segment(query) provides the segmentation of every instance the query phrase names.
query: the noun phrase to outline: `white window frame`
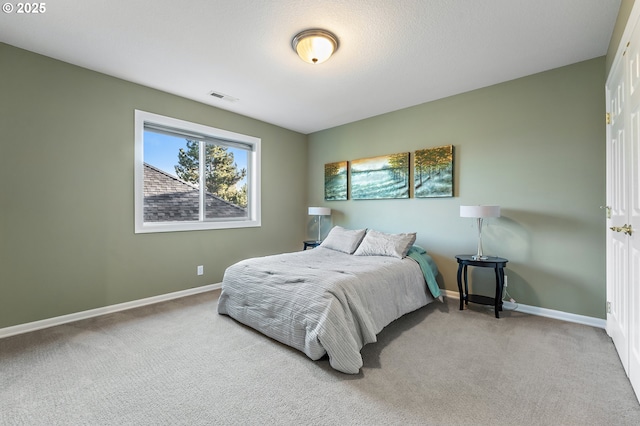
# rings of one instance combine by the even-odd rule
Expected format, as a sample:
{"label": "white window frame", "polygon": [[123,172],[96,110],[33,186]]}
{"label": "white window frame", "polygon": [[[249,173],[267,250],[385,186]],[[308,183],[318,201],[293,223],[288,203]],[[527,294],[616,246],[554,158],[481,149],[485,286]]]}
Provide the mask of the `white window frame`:
{"label": "white window frame", "polygon": [[[135,163],[134,167],[135,201],[135,233],[148,233],[205,230],[256,227],[261,227],[261,181],[260,177],[261,147],[261,139],[233,132],[139,110],[135,110]],[[240,143],[252,147],[248,154],[247,168],[248,204],[248,218],[233,218],[210,221],[209,220],[172,222],[144,222],[144,139],[145,123],[179,130],[187,134],[191,134]]]}

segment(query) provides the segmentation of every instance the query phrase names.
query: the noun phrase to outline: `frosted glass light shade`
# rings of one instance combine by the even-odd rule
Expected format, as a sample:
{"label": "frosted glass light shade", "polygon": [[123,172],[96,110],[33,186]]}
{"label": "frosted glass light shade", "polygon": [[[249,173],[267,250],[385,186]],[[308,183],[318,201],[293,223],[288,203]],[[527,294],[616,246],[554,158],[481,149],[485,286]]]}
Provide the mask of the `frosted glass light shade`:
{"label": "frosted glass light shade", "polygon": [[311,215],[323,216],[327,216],[331,215],[331,210],[330,208],[322,207],[309,207],[308,210],[308,214]]}
{"label": "frosted glass light shade", "polygon": [[500,217],[500,206],[492,206],[474,205],[472,206],[460,206],[460,217],[482,218],[493,217]]}
{"label": "frosted glass light shade", "polygon": [[330,58],[333,53],[338,49],[338,40],[333,34],[327,31],[319,29],[310,29],[297,34],[292,41],[292,47],[303,61],[313,64],[318,64],[323,62]]}

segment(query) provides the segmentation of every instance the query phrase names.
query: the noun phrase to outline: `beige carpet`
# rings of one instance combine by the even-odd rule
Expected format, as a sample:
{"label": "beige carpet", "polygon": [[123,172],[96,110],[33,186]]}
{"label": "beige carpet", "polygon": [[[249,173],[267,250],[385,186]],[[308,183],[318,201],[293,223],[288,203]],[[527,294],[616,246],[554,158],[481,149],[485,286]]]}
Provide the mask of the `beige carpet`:
{"label": "beige carpet", "polygon": [[394,322],[379,335],[379,342],[363,348],[364,366],[359,375],[349,376],[330,369],[327,359],[313,362],[301,353],[273,341],[216,312],[217,291],[0,340],[0,425],[357,425],[476,425],[480,424],[541,425],[640,425],[640,407],[609,338],[603,330],[509,311],[497,320],[490,309],[475,305],[468,310],[458,311],[456,298],[444,304],[436,302]]}

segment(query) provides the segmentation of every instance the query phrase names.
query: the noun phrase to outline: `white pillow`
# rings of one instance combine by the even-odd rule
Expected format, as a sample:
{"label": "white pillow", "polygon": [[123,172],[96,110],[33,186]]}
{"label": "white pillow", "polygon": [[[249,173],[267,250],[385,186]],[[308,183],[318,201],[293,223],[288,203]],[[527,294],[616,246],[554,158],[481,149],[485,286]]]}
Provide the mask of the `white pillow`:
{"label": "white pillow", "polygon": [[320,245],[322,247],[331,249],[349,254],[353,254],[365,235],[366,229],[354,230],[349,230],[338,226],[334,226],[325,239]]}
{"label": "white pillow", "polygon": [[373,230],[369,230],[366,234],[362,242],[354,253],[357,256],[387,256],[399,258],[404,258],[416,239],[416,233],[387,234]]}

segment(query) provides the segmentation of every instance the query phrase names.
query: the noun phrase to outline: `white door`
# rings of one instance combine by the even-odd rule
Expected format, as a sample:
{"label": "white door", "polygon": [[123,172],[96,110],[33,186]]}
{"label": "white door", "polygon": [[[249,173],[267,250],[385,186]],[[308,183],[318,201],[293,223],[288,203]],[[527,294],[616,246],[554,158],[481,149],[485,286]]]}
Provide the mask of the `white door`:
{"label": "white door", "polygon": [[606,85],[607,105],[610,116],[610,125],[607,129],[607,202],[608,206],[607,255],[607,332],[612,338],[636,394],[640,401],[640,28],[636,26],[636,18],[628,38],[622,38],[629,41],[623,53],[616,57]]}
{"label": "white door", "polygon": [[627,177],[629,184],[629,189],[627,193],[629,197],[628,222],[633,232],[628,237],[630,254],[629,261],[628,304],[628,374],[637,396],[640,396],[640,175],[639,171],[640,167],[640,27],[636,26],[631,37],[631,42],[627,49],[626,58],[629,85],[627,105],[630,122],[627,145],[630,149],[627,153],[629,157]]}
{"label": "white door", "polygon": [[627,305],[628,299],[628,239],[624,233],[613,231],[613,227],[620,228],[626,223],[627,215],[626,179],[625,130],[625,103],[627,95],[625,80],[625,65],[624,60],[616,60],[607,82],[607,89],[608,107],[611,125],[607,128],[607,213],[609,217],[607,235],[607,299],[608,303],[607,324],[607,332],[611,337],[617,349],[624,368],[628,373],[628,326],[629,322]]}

